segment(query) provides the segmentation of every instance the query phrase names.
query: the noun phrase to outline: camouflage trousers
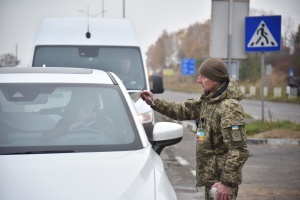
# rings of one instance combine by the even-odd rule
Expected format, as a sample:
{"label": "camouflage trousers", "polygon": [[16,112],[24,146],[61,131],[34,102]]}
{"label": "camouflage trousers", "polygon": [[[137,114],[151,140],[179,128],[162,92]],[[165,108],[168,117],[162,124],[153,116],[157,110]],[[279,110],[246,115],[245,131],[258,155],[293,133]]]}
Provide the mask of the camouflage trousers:
{"label": "camouflage trousers", "polygon": [[[228,200],[236,200],[238,193],[238,188],[239,190],[238,186],[236,187],[232,187],[231,190],[230,199]],[[212,196],[210,195],[210,191],[211,187],[206,186],[205,189],[205,200],[214,200]]]}

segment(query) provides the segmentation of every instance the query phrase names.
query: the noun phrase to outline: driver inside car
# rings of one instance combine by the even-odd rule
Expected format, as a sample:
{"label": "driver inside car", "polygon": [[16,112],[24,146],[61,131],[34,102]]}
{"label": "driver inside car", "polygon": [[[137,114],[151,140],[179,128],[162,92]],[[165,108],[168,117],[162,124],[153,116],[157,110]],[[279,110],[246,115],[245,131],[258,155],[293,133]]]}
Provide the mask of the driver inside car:
{"label": "driver inside car", "polygon": [[101,123],[96,120],[96,114],[99,109],[99,107],[94,99],[87,95],[82,96],[78,98],[71,98],[70,102],[66,106],[62,119],[59,120],[54,128],[50,130],[45,132],[42,141],[49,141],[54,139],[62,135],[74,132],[79,129],[87,128],[92,129],[101,133]]}
{"label": "driver inside car", "polygon": [[72,131],[77,129],[80,128],[92,126],[95,123],[96,113],[95,103],[91,100],[86,100],[88,101],[84,104],[79,104],[76,102],[71,102],[68,106],[65,112],[66,116],[67,116],[66,123],[69,124],[68,131]]}
{"label": "driver inside car", "polygon": [[124,58],[121,58],[120,63],[120,71],[117,73],[119,77],[122,81],[125,84],[123,85],[130,86],[132,84],[134,84],[134,82],[132,78],[130,73],[132,65],[132,63],[130,59],[131,58],[126,57],[122,57]]}
{"label": "driver inside car", "polygon": [[141,76],[140,72],[138,72],[138,68],[136,68],[136,61],[135,61],[129,56],[125,56],[121,57],[118,64],[120,69],[118,69],[116,73],[126,87],[127,88],[140,88],[144,87],[144,82],[142,77]]}

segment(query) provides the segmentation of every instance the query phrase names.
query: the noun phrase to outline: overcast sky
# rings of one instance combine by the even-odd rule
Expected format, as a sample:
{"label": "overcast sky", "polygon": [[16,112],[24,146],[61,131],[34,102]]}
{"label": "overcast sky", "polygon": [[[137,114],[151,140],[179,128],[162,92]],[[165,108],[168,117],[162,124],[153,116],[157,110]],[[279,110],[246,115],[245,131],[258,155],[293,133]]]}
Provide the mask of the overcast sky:
{"label": "overcast sky", "polygon": [[[0,55],[7,53],[11,53],[15,54],[16,45],[18,45],[18,57],[21,61],[21,65],[25,66],[29,65],[35,31],[40,21],[45,17],[84,17],[88,6],[90,15],[97,15],[97,17],[102,17],[103,4],[104,2],[104,18],[123,18],[123,0],[0,0]],[[181,28],[185,28],[197,22],[201,23],[211,18],[211,0],[125,0],[125,17],[131,20],[135,27],[142,44],[143,51],[145,52],[151,44],[154,44],[163,31],[171,32],[179,30]],[[300,0],[250,0],[250,9],[256,9],[271,12],[276,15],[281,15],[283,20],[290,17],[294,23],[294,31],[300,23]]]}

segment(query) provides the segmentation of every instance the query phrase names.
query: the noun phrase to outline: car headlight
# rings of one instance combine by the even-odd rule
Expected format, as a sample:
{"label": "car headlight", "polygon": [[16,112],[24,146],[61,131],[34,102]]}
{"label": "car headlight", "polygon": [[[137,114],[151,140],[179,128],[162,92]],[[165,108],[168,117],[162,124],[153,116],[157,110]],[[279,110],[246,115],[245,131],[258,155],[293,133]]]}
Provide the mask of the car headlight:
{"label": "car headlight", "polygon": [[146,113],[140,114],[139,117],[141,121],[143,124],[146,123],[152,122],[153,118],[153,111],[152,110]]}

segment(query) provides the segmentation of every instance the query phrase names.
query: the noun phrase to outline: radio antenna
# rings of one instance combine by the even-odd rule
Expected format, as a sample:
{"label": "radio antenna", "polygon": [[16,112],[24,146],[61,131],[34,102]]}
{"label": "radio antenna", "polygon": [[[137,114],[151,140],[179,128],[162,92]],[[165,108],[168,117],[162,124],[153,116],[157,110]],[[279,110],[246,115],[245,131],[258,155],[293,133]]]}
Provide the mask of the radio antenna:
{"label": "radio antenna", "polygon": [[87,27],[86,38],[90,39],[89,38],[91,37],[91,33],[89,31],[89,5],[87,8]]}

